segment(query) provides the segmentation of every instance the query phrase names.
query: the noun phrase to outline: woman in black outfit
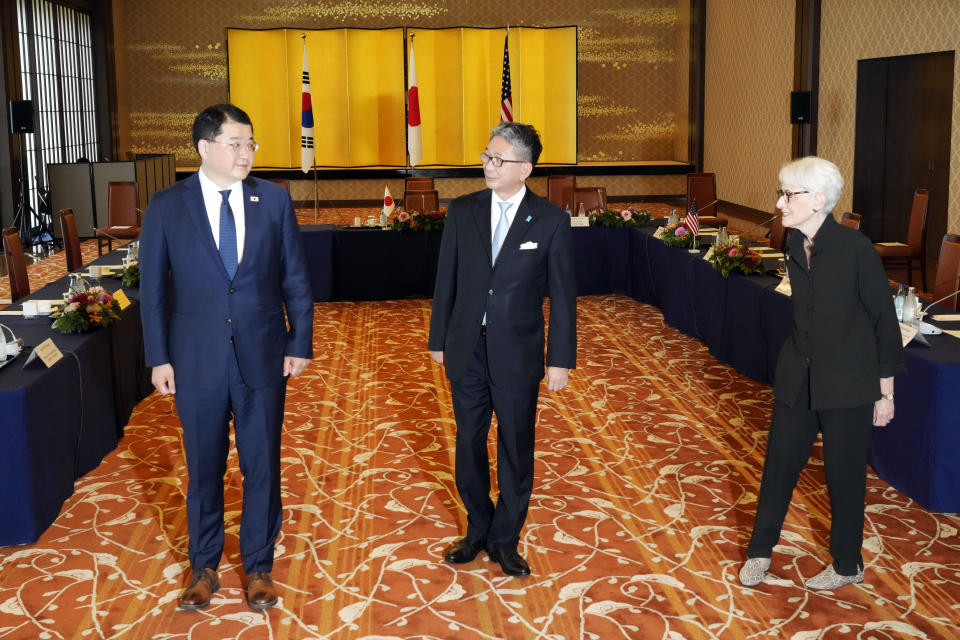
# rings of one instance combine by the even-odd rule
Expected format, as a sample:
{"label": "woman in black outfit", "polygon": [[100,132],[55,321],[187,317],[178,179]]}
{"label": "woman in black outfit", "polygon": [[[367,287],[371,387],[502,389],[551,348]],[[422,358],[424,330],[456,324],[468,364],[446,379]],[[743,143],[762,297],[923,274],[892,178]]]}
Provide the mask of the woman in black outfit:
{"label": "woman in black outfit", "polygon": [[844,182],[835,164],[817,157],[806,157],[787,164],[780,170],[777,206],[782,212],[783,226],[795,229],[789,241],[787,267],[792,288],[794,323],[792,333],[781,349],[774,377],[775,400],[755,523],[740,577],[741,584],[752,587],[762,582],[785,517],[793,491],[818,432],[822,433],[825,471],[831,506],[830,552],[834,561],[805,584],[810,589],[830,589],[863,581],[862,539],[866,482],[866,460],[873,426],[883,427],[894,417],[894,375],[906,370],[899,328],[886,275],[871,241],[860,232],[836,223],[831,212],[840,195]]}

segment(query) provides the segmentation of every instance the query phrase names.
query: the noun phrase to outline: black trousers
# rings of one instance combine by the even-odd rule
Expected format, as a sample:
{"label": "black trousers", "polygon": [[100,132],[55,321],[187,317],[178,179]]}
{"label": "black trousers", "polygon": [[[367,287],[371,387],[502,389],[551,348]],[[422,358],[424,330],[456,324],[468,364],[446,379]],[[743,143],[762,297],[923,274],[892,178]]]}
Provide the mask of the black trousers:
{"label": "black trousers", "polygon": [[240,469],[243,476],[243,502],[239,538],[243,566],[246,573],[272,571],[274,547],[281,526],[280,445],[286,382],[263,388],[250,388],[243,382],[235,356],[232,352],[223,365],[224,376],[217,387],[202,389],[178,386],[175,401],[183,431],[183,440],[189,475],[187,499],[187,518],[189,537],[189,560],[193,568],[218,568],[224,542],[224,478],[229,447],[229,429],[232,416]]}
{"label": "black trousers", "polygon": [[797,402],[791,407],[780,401],[776,402],[773,413],[754,528],[747,552],[747,558],[769,557],[778,541],[791,497],[801,471],[805,467],[818,432],[822,432],[824,464],[831,509],[830,552],[834,559],[834,568],[840,575],[854,575],[862,564],[861,548],[862,544],[866,485],[866,466],[872,431],[873,404],[833,410],[813,410],[809,408],[809,384],[804,384]]}
{"label": "black trousers", "polygon": [[[539,386],[509,387],[494,386],[490,380],[487,362],[487,340],[481,336],[465,373],[460,379],[451,382],[453,406],[457,426],[455,468],[456,486],[468,513],[467,537],[476,540],[486,540],[489,546],[516,546],[525,520],[533,485],[535,425]],[[493,413],[497,416],[497,470],[499,497],[495,506],[490,497],[491,484],[487,441]]]}

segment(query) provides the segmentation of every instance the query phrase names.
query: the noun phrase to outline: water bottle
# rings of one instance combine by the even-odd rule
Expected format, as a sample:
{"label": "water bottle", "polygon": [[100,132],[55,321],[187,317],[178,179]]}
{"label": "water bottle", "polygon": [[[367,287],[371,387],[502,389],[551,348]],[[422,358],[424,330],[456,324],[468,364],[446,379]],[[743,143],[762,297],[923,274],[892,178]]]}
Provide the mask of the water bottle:
{"label": "water bottle", "polygon": [[902,320],[905,324],[912,325],[915,319],[917,307],[917,299],[914,291],[914,287],[910,286],[908,290],[903,307],[903,316]]}
{"label": "water bottle", "polygon": [[578,211],[577,215],[581,217],[586,216],[586,214],[583,202],[582,201],[579,205]]}
{"label": "water bottle", "polygon": [[564,209],[565,213],[569,216],[572,217],[572,211],[569,202],[567,202]]}
{"label": "water bottle", "polygon": [[382,209],[380,216],[380,226],[384,229],[388,227],[388,217],[386,211]]}
{"label": "water bottle", "polygon": [[895,304],[896,314],[898,322],[903,322],[903,317],[904,306],[905,300],[904,285],[900,284],[894,301]]}
{"label": "water bottle", "polygon": [[667,223],[669,225],[674,225],[678,223],[679,219],[677,215],[676,209],[670,209],[669,217]]}

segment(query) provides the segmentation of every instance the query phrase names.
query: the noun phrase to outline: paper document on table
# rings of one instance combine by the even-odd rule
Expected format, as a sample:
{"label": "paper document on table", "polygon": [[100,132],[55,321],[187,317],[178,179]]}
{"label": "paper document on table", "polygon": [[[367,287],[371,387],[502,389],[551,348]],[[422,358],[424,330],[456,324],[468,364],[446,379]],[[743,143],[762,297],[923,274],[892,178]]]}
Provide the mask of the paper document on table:
{"label": "paper document on table", "polygon": [[938,314],[929,317],[933,320],[941,322],[955,322],[960,321],[960,314]]}
{"label": "paper document on table", "polygon": [[879,242],[875,244],[877,244],[883,246],[892,247],[907,246],[906,244],[898,242]]}
{"label": "paper document on table", "polygon": [[944,333],[952,336],[956,338],[960,339],[960,330],[945,330]]}
{"label": "paper document on table", "polygon": [[114,229],[127,229],[132,228],[132,225],[116,225],[110,228]]}
{"label": "paper document on table", "polygon": [[901,332],[902,344],[904,347],[916,336],[918,332],[917,328],[906,324],[901,322],[899,324]]}
{"label": "paper document on table", "polygon": [[0,315],[3,315],[18,316],[22,315],[22,311],[20,310],[2,310],[1,312],[0,310]]}

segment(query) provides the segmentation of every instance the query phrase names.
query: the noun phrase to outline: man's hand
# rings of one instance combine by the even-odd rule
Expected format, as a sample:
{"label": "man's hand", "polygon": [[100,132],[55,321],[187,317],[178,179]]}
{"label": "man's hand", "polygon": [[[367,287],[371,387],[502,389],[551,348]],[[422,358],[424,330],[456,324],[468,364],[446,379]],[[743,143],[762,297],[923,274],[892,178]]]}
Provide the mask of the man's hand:
{"label": "man's hand", "polygon": [[565,368],[547,366],[546,371],[547,387],[549,391],[558,391],[562,389],[567,385],[569,369]]}
{"label": "man's hand", "polygon": [[436,363],[443,364],[444,360],[444,351],[430,351],[430,356]]}
{"label": "man's hand", "polygon": [[161,395],[175,394],[175,388],[174,371],[172,365],[168,363],[167,364],[159,365],[152,368],[151,380],[153,385]]}
{"label": "man's hand", "polygon": [[283,373],[284,376],[288,376],[295,377],[299,375],[303,372],[310,362],[310,358],[302,358],[289,356],[285,356],[284,360]]}

